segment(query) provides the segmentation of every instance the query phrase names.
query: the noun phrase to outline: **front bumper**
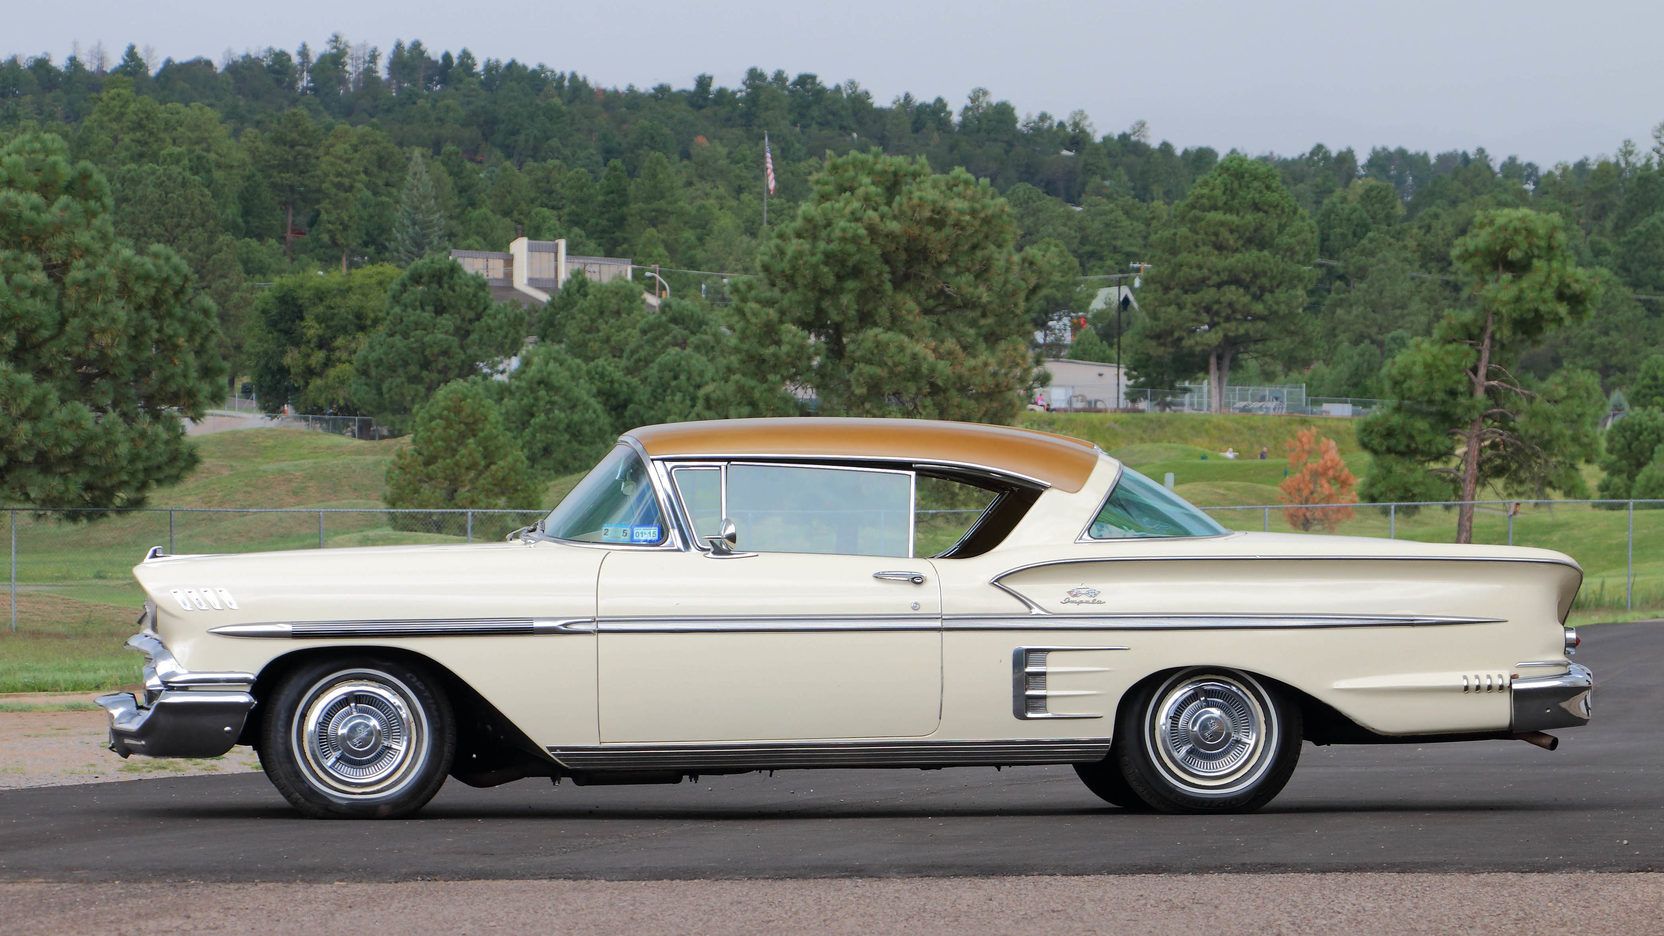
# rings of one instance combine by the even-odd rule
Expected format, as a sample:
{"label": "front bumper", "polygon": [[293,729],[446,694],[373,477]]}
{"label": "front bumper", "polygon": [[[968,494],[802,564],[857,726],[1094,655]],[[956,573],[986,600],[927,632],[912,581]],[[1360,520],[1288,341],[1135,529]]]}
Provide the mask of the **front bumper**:
{"label": "front bumper", "polygon": [[126,646],[146,655],[143,700],[128,692],[105,694],[95,700],[110,716],[109,747],[124,758],[134,754],[163,757],[212,757],[224,754],[235,745],[255,700],[250,691],[255,678],[252,674],[228,672],[191,672],[184,669],[154,634],[145,631],[130,638]]}
{"label": "front bumper", "polygon": [[1586,667],[1572,662],[1566,674],[1514,680],[1512,684],[1512,712],[1511,731],[1520,733],[1586,725],[1591,718],[1594,681],[1592,672]]}

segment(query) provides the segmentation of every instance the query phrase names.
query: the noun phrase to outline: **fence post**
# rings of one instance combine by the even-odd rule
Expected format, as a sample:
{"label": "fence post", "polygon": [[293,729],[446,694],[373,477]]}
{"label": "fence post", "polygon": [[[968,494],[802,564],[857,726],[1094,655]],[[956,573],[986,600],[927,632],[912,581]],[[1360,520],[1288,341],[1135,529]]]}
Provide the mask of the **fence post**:
{"label": "fence post", "polygon": [[175,511],[172,509],[168,509],[168,543],[167,554],[171,556],[177,554],[175,547]]}
{"label": "fence post", "polygon": [[1263,508],[1263,521],[1262,528],[1264,532],[1269,532],[1269,507],[1267,506]]}
{"label": "fence post", "polygon": [[1389,539],[1396,539],[1396,502],[1389,505]]}
{"label": "fence post", "polygon": [[10,630],[14,635],[17,630],[18,605],[17,590],[17,510],[8,511],[10,538],[10,575],[9,594]]}
{"label": "fence post", "polygon": [[318,510],[318,544],[320,549],[325,548],[325,514],[323,510]]}
{"label": "fence post", "polygon": [[473,529],[474,513],[472,509],[466,511],[466,542],[471,544],[473,540]]}
{"label": "fence post", "polygon": [[1634,531],[1634,500],[1629,500],[1627,507],[1626,571],[1626,611],[1633,610],[1633,582],[1634,578],[1633,563]]}
{"label": "fence post", "polygon": [[1514,545],[1514,536],[1515,516],[1510,505],[1507,512],[1507,543],[1510,547]]}

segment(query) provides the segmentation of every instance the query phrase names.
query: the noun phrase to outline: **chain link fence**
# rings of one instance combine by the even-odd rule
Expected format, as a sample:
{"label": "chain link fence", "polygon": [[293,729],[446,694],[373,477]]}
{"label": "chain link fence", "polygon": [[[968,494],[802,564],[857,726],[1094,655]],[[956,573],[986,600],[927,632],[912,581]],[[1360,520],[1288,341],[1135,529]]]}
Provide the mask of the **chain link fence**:
{"label": "chain link fence", "polygon": [[[20,509],[5,509],[9,577],[3,598],[10,629],[71,619],[129,619],[142,598],[130,571],[150,547],[160,546],[169,554],[233,553],[362,546],[493,541],[544,516],[543,510],[413,510],[367,509],[146,508],[126,510],[73,510],[44,513]],[[1664,501],[1525,500],[1475,502],[1474,542],[1544,547],[1568,553],[1584,566],[1587,576],[1576,607],[1606,610],[1664,607]],[[1257,505],[1202,508],[1231,529],[1373,536],[1431,542],[1453,542],[1457,501],[1345,505]],[[949,543],[979,512],[972,510],[920,510],[921,527],[942,525],[939,538]]]}

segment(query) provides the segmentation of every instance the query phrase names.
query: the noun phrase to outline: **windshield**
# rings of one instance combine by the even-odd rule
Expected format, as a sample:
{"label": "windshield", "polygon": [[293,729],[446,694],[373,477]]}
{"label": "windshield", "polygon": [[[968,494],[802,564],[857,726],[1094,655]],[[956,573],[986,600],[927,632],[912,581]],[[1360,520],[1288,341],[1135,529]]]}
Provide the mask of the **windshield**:
{"label": "windshield", "polygon": [[662,544],[667,536],[663,519],[646,466],[635,452],[627,446],[619,445],[588,474],[547,517],[543,525],[543,535],[558,539],[614,545],[652,546]]}
{"label": "windshield", "polygon": [[1148,477],[1124,466],[1117,483],[1088,530],[1089,538],[1096,540],[1155,537],[1211,536],[1224,534],[1226,530],[1211,518]]}

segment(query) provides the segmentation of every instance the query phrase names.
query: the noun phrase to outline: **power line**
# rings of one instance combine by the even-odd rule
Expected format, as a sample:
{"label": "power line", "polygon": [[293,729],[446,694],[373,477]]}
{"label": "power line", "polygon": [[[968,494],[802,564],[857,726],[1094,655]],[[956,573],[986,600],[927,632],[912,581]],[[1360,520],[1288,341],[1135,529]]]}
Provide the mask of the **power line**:
{"label": "power line", "polygon": [[759,275],[755,273],[746,273],[715,271],[706,271],[676,268],[660,265],[631,263],[630,268],[660,272],[667,272],[709,276],[732,277],[753,277]]}

